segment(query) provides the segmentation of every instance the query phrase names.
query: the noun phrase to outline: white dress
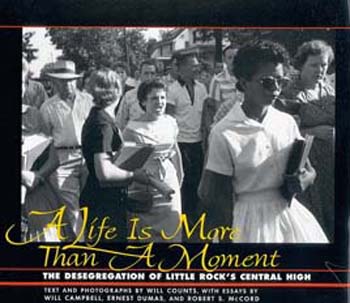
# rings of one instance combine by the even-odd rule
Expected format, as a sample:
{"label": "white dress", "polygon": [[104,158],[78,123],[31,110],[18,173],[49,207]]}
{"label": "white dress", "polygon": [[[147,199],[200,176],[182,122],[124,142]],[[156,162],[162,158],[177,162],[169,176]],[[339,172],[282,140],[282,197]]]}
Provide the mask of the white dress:
{"label": "white dress", "polygon": [[293,198],[290,208],[280,193],[279,189],[283,182],[283,177],[292,144],[296,138],[301,138],[296,122],[290,115],[281,112],[270,106],[264,120],[260,123],[248,118],[242,110],[241,105],[237,103],[231,110],[224,119],[219,122],[213,129],[210,138],[209,154],[206,169],[222,175],[232,176],[232,181],[234,190],[233,227],[238,228],[238,235],[234,242],[258,243],[328,243],[328,240],[319,224],[309,210]]}
{"label": "white dress", "polygon": [[[179,224],[181,213],[182,213],[179,177],[179,168],[174,163],[181,163],[181,158],[177,161],[172,161],[174,154],[174,147],[166,154],[149,159],[143,167],[153,176],[169,185],[175,192],[171,199],[167,199],[155,191],[153,192],[153,205],[152,210],[146,213],[130,214],[130,217],[136,217],[140,219],[137,230],[139,233],[141,227],[152,226],[152,238],[148,241],[157,242],[161,242],[165,241],[160,233],[162,229],[169,236],[175,233]],[[175,119],[168,115],[164,115],[159,119],[155,121],[129,121],[124,131],[123,135],[124,141],[132,141],[137,143],[154,144],[170,144],[175,147],[178,129]],[[181,242],[181,231],[175,237],[171,239],[171,242]]]}

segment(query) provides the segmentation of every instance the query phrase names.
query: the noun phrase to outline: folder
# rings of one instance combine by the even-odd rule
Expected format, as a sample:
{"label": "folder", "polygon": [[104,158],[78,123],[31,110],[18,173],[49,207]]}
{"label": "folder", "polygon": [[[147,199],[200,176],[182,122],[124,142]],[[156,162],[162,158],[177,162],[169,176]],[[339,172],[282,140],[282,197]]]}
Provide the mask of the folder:
{"label": "folder", "polygon": [[147,144],[139,144],[131,142],[124,142],[120,150],[116,154],[113,158],[113,163],[120,168],[131,171],[142,167],[149,158],[155,149],[153,145]]}
{"label": "folder", "polygon": [[314,136],[308,135],[306,135],[304,140],[296,139],[291,149],[287,164],[286,173],[287,175],[291,175],[295,174],[303,168],[304,168],[311,149],[314,138]]}
{"label": "folder", "polygon": [[[304,140],[296,139],[291,149],[288,160],[285,175],[290,176],[297,175],[300,170],[304,168],[310,153],[314,137],[310,135],[306,135]],[[281,187],[281,193],[283,197],[287,200],[289,207],[293,198],[297,193],[291,191],[285,181]]]}

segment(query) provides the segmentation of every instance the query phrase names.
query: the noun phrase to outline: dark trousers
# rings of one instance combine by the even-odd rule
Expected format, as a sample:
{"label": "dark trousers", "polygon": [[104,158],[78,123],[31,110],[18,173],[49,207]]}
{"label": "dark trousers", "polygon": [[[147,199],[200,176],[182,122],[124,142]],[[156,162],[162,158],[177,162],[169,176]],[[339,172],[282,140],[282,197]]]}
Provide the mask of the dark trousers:
{"label": "dark trousers", "polygon": [[203,152],[201,142],[196,143],[179,143],[179,147],[182,155],[183,166],[184,172],[184,177],[181,189],[182,201],[182,212],[187,215],[188,220],[192,225],[198,218],[198,214],[199,198],[197,192],[201,176],[203,165]]}

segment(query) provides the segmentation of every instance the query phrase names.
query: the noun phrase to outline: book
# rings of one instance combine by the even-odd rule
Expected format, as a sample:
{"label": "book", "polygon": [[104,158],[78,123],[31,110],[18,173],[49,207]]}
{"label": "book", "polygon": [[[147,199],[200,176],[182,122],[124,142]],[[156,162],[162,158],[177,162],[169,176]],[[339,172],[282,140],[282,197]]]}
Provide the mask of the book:
{"label": "book", "polygon": [[293,175],[295,174],[303,168],[304,168],[311,149],[314,138],[314,136],[310,135],[306,135],[304,140],[298,139],[297,138],[293,144],[293,145],[288,159],[286,171],[286,175]]}
{"label": "book", "polygon": [[139,144],[131,142],[124,142],[121,148],[115,155],[113,158],[113,163],[120,168],[132,171],[136,169],[141,168],[148,159],[155,149],[154,145],[146,144]]}
{"label": "book", "polygon": [[117,166],[123,169],[128,170],[134,170],[142,167],[151,156],[160,158],[164,155],[169,153],[172,148],[172,144],[143,144],[126,141],[123,144],[121,148],[114,156],[112,162]]}
{"label": "book", "polygon": [[308,159],[311,149],[314,138],[314,136],[310,135],[306,135],[304,139],[296,139],[293,144],[289,155],[286,170],[286,174],[285,172],[286,177],[281,187],[281,191],[282,195],[287,201],[289,207],[293,198],[297,193],[292,191],[288,185],[287,179],[292,176],[297,176],[300,171],[305,167],[307,159]]}
{"label": "book", "polygon": [[[113,163],[120,168],[132,171],[143,167],[143,166],[151,156],[161,158],[166,154],[170,153],[172,148],[172,144],[143,144],[125,141],[122,146],[118,153],[113,157]],[[167,196],[172,195],[175,191],[163,182],[153,177],[150,177],[150,185],[158,190],[161,195]]]}

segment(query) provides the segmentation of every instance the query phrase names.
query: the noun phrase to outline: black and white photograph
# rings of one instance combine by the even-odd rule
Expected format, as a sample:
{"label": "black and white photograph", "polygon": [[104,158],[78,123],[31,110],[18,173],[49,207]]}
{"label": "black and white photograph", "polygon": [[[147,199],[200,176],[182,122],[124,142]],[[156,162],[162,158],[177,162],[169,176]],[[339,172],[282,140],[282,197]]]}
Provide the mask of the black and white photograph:
{"label": "black and white photograph", "polygon": [[349,131],[350,31],[347,1],[297,1],[281,3],[274,1],[208,0],[48,1],[3,1],[0,12],[2,19],[0,31],[3,84],[1,157],[2,195],[0,229],[0,302],[50,303],[59,302],[94,303],[98,302],[209,303],[249,302],[270,303],[346,303],[349,299]]}
{"label": "black and white photograph", "polygon": [[24,27],[22,33],[22,128],[21,215],[21,236],[23,242],[63,242],[96,243],[96,236],[89,227],[100,226],[112,228],[100,242],[233,243],[330,244],[334,242],[335,218],[335,112],[336,108],[335,29],[308,29],[177,27],[73,27]]}

